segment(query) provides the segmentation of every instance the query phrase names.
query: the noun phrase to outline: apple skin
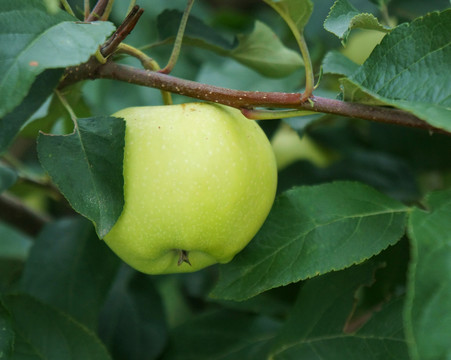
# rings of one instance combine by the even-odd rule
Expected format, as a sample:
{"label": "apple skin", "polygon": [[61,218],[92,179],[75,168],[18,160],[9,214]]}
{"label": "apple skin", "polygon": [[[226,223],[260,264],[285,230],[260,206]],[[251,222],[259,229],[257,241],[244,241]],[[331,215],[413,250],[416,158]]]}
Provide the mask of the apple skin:
{"label": "apple skin", "polygon": [[[117,222],[104,239],[110,248],[129,265],[144,273],[157,274],[193,272],[216,263],[227,263],[247,245],[261,227],[269,212],[274,200],[277,182],[277,168],[274,154],[266,136],[257,123],[244,117],[239,110],[217,104],[203,103],[191,103],[179,105],[126,108],[112,115],[126,120],[124,159],[124,209]],[[184,253],[188,255],[188,263],[182,261]]]}

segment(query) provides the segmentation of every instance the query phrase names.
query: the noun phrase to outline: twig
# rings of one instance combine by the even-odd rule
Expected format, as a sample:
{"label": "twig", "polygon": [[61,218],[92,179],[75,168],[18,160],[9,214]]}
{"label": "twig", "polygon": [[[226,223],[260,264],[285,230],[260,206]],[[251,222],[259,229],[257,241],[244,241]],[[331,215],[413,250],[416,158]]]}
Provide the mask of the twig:
{"label": "twig", "polygon": [[136,25],[138,21],[144,10],[138,6],[134,6],[127,16],[124,21],[102,47],[100,51],[105,58],[112,54],[116,49],[121,42],[128,36]]}
{"label": "twig", "polygon": [[256,107],[294,109],[299,109],[343,116],[424,129],[431,131],[449,134],[445,131],[434,127],[413,115],[404,111],[387,107],[373,106],[330,99],[315,96],[311,98],[312,102],[302,102],[300,93],[267,92],[235,90],[200,83],[175,77],[157,72],[138,69],[130,66],[119,64],[109,61],[103,65],[91,60],[86,63],[76,67],[67,69],[66,76],[59,88],[61,88],[82,80],[103,78],[117,80],[158,89],[198,99],[219,103],[241,109],[251,109]]}
{"label": "twig", "polygon": [[88,22],[90,22],[95,21],[100,19],[104,13],[107,6],[110,0],[98,0],[98,1],[93,9],[85,21]]}
{"label": "twig", "polygon": [[52,220],[50,217],[41,214],[20,202],[20,200],[7,194],[2,194],[0,197],[0,219],[22,230],[26,233],[33,236],[37,235],[45,224]]}

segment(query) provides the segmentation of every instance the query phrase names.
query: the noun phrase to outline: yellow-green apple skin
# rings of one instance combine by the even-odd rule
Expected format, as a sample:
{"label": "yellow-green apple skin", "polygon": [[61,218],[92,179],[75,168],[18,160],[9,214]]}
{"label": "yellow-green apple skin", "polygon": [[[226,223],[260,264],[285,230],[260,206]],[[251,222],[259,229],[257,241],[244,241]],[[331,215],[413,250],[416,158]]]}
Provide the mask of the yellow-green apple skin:
{"label": "yellow-green apple skin", "polygon": [[[273,203],[277,185],[277,167],[270,143],[257,123],[244,117],[238,110],[220,105],[207,103],[191,103],[179,105],[126,108],[113,115],[125,119],[126,125],[124,160],[124,191],[125,203],[123,211],[116,224],[104,239],[111,249],[129,265],[142,272],[150,274],[159,274],[195,271],[216,263],[227,263],[248,244],[263,224]],[[188,254],[188,262],[183,262],[182,249],[184,254]]]}

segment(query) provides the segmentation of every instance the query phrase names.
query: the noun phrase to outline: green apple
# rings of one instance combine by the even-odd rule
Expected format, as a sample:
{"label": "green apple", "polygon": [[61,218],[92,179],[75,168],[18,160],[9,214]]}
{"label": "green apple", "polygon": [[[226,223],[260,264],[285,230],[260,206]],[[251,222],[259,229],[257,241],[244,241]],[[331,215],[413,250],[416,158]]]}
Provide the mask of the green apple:
{"label": "green apple", "polygon": [[157,274],[195,271],[216,263],[227,263],[248,244],[263,224],[274,201],[277,179],[276,161],[270,144],[264,133],[254,121],[246,119],[239,110],[215,104],[205,103],[191,103],[179,105],[126,108],[113,115],[124,118],[126,122],[124,161],[124,209],[116,224],[104,239],[111,249],[127,263],[139,271],[150,274]]}
{"label": "green apple", "polygon": [[354,62],[360,65],[364,63],[376,46],[381,42],[383,38],[386,34],[385,33],[373,30],[361,30],[352,32],[347,43],[345,48],[341,50],[343,54]]}
{"label": "green apple", "polygon": [[298,133],[289,126],[283,124],[274,135],[271,142],[273,147],[279,171],[282,170],[298,160],[305,160],[309,161],[318,167],[324,168],[332,164],[336,160],[337,155],[317,144],[307,135],[305,133],[302,137],[299,137]]}

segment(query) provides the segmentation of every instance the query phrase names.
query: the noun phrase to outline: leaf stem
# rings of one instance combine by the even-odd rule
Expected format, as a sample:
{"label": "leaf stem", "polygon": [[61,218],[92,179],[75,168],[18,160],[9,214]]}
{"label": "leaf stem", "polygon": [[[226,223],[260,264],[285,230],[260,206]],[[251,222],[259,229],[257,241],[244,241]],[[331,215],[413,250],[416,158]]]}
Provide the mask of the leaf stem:
{"label": "leaf stem", "polygon": [[113,4],[114,4],[114,0],[112,0],[108,1],[108,2],[104,12],[101,17],[100,20],[103,21],[107,21],[111,13]]}
{"label": "leaf stem", "polygon": [[66,11],[67,12],[71,15],[75,17],[75,15],[70,5],[67,1],[68,0],[61,0],[61,3]]}
{"label": "leaf stem", "polygon": [[180,52],[186,26],[188,20],[189,14],[194,3],[194,0],[188,0],[187,5],[183,13],[178,30],[171,54],[169,60],[167,64],[164,68],[159,71],[164,74],[169,74],[173,69],[178,59]]}
{"label": "leaf stem", "polygon": [[302,32],[287,14],[286,12],[280,10],[278,6],[274,5],[273,1],[267,0],[263,1],[273,8],[283,19],[290,29],[296,41],[300,51],[303,58],[305,70],[305,88],[304,92],[301,97],[301,101],[304,102],[308,100],[312,95],[315,86],[314,81],[314,75],[312,63],[307,44],[304,37]]}
{"label": "leaf stem", "polygon": [[253,120],[270,120],[286,118],[294,117],[311,115],[317,113],[313,111],[301,110],[278,110],[276,111],[272,110],[250,109],[243,108],[241,111],[246,118]]}
{"label": "leaf stem", "polygon": [[84,0],[84,21],[86,22],[89,16],[90,12],[90,7],[89,0]]}
{"label": "leaf stem", "polygon": [[59,90],[54,90],[54,91],[61,103],[64,107],[70,116],[72,120],[74,123],[75,125],[77,122],[77,117],[74,112],[72,108],[65,98],[61,93]]}
{"label": "leaf stem", "polygon": [[136,4],[136,0],[131,0],[129,4],[129,6],[127,11],[127,15],[129,14],[132,9],[133,9]]}

